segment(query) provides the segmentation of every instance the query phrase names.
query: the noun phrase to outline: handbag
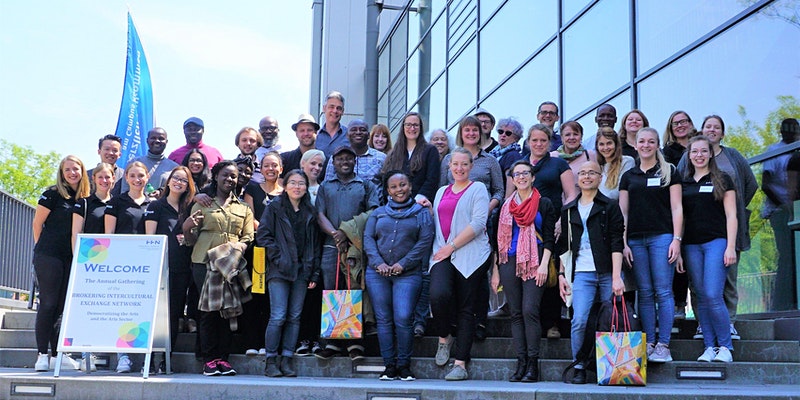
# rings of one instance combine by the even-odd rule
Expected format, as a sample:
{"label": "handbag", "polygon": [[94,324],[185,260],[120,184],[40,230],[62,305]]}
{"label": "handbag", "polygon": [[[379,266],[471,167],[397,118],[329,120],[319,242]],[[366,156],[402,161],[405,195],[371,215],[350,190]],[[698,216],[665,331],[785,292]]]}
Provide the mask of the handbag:
{"label": "handbag", "polygon": [[[567,218],[568,226],[567,236],[568,249],[566,252],[560,255],[560,259],[561,263],[564,267],[566,281],[570,288],[572,287],[572,279],[574,266],[573,265],[573,253],[571,249],[572,241],[571,216],[571,211],[567,211],[568,220]],[[569,293],[566,297],[566,302],[565,300],[566,307],[571,307],[573,297],[571,289]]]}
{"label": "handbag", "polygon": [[347,286],[347,290],[339,290],[338,286],[340,271],[340,255],[337,255],[336,280],[334,290],[323,290],[322,297],[321,324],[320,337],[330,339],[355,339],[362,338],[362,328],[363,318],[362,314],[363,298],[363,294],[362,290],[351,290],[351,282],[350,269],[348,264],[346,274]]}
{"label": "handbag", "polygon": [[[597,381],[599,385],[646,386],[646,369],[647,365],[646,346],[646,335],[640,331],[631,331],[630,314],[622,296],[622,312],[618,311],[616,303],[618,297],[614,296],[610,328],[610,332],[596,332],[595,348],[596,352]],[[622,326],[620,326],[620,314],[622,314]]]}
{"label": "handbag", "polygon": [[252,278],[252,282],[251,293],[262,294],[266,294],[266,256],[264,247],[254,246],[253,251]]}
{"label": "handbag", "polygon": [[[557,287],[558,283],[558,267],[556,266],[555,259],[551,256],[549,259],[548,270],[548,274],[546,283],[546,287],[549,288]],[[536,237],[539,241],[543,241],[542,237],[539,232],[535,232]]]}

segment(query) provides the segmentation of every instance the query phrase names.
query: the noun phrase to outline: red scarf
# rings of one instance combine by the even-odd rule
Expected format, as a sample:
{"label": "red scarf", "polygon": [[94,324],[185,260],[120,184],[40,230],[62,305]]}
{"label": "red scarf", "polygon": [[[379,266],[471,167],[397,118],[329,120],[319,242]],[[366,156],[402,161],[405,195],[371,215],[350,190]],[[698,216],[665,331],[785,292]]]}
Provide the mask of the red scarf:
{"label": "red scarf", "polygon": [[533,188],[531,196],[518,205],[515,200],[517,191],[508,198],[502,206],[499,218],[498,234],[499,258],[500,263],[508,263],[508,251],[510,247],[512,236],[512,217],[519,227],[516,251],[516,276],[525,281],[534,278],[536,270],[539,265],[538,249],[534,221],[538,211],[538,207],[541,196],[537,189]]}

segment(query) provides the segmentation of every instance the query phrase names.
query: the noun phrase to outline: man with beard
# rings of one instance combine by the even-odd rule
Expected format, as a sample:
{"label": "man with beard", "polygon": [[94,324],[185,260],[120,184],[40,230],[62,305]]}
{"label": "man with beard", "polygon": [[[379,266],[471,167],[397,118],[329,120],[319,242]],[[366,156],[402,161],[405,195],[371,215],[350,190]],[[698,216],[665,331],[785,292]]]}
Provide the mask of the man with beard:
{"label": "man with beard", "polygon": [[273,151],[280,153],[282,149],[281,145],[279,143],[279,126],[277,120],[270,116],[266,116],[259,121],[259,131],[264,141],[263,145],[258,148],[255,152],[256,158],[256,162],[260,162],[266,153]]}
{"label": "man with beard", "polygon": [[[369,130],[367,123],[359,118],[351,122],[348,127],[347,134],[350,146],[355,153],[355,174],[365,180],[371,181],[377,186],[381,186],[379,178],[376,178],[383,166],[386,156],[383,152],[379,151],[368,146]],[[326,169],[325,180],[332,179],[335,174],[333,166],[333,159],[329,157]]]}
{"label": "man with beard", "polygon": [[169,155],[169,159],[179,164],[181,163],[186,153],[195,148],[199,149],[206,157],[208,162],[208,167],[211,168],[217,163],[224,159],[219,150],[202,142],[202,137],[204,133],[204,122],[199,118],[195,117],[191,117],[183,123],[183,128],[186,141],[186,145],[182,146],[175,150]]}
{"label": "man with beard", "polygon": [[485,109],[479,108],[473,116],[480,122],[481,138],[481,147],[488,153],[497,147],[498,143],[491,135],[491,133],[494,128],[496,122],[494,116]]}
{"label": "man with beard", "polygon": [[302,114],[298,117],[298,121],[291,126],[295,132],[298,143],[298,147],[290,151],[284,152],[280,154],[283,166],[284,173],[296,169],[300,169],[300,162],[303,154],[307,151],[316,147],[317,131],[321,128],[315,121],[314,117],[309,114]]}
{"label": "man with beard", "polygon": [[[175,167],[179,166],[179,164],[167,158],[164,154],[168,141],[167,137],[167,133],[162,127],[155,127],[148,132],[147,139],[148,151],[146,155],[138,157],[133,160],[141,162],[148,168],[149,176],[148,185],[157,191],[152,193],[158,194],[158,191],[166,185],[169,174]],[[126,192],[129,188],[126,180],[122,179],[121,188],[121,192]]]}

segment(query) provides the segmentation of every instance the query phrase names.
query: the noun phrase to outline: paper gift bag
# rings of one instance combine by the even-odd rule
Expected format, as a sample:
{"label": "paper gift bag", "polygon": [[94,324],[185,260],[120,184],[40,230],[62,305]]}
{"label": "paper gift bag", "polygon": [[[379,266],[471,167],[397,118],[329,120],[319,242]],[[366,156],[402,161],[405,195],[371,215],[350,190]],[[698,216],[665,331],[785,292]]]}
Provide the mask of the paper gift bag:
{"label": "paper gift bag", "polygon": [[256,246],[253,249],[253,259],[252,284],[251,293],[262,294],[266,294],[266,277],[265,248]]}
{"label": "paper gift bag", "polygon": [[[635,331],[631,332],[627,308],[623,303],[622,312],[618,312],[615,304],[612,314],[611,332],[596,332],[596,340],[595,345],[596,351],[597,379],[599,385],[609,385],[642,386],[646,385],[646,369],[647,365],[646,344],[646,336],[643,332]],[[623,322],[620,326],[619,314],[622,314]],[[613,300],[616,304],[616,296]]]}
{"label": "paper gift bag", "polygon": [[356,339],[362,337],[362,328],[363,318],[362,314],[363,298],[363,294],[362,290],[351,290],[349,264],[346,272],[347,286],[347,290],[338,290],[338,280],[340,273],[340,257],[337,256],[337,262],[335,290],[323,290],[322,300],[321,321],[321,326],[320,337],[330,339]]}

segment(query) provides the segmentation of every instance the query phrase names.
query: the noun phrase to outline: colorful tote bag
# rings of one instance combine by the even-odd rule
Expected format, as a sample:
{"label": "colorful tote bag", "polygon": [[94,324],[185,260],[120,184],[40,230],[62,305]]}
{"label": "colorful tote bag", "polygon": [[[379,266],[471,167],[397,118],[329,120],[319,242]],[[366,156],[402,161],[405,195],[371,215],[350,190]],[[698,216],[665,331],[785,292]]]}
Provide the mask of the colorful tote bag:
{"label": "colorful tote bag", "polygon": [[637,331],[631,332],[629,317],[623,298],[622,325],[620,327],[619,314],[616,304],[616,295],[612,314],[611,332],[596,332],[596,340],[595,344],[596,350],[597,380],[599,385],[646,386],[646,369],[647,365],[646,346],[646,335],[642,332]]}
{"label": "colorful tote bag", "polygon": [[347,290],[338,290],[338,280],[340,273],[340,257],[337,256],[337,266],[335,290],[323,290],[322,300],[321,323],[320,337],[330,339],[356,339],[362,337],[362,290],[351,290],[350,275],[349,266],[346,274],[347,278]]}

